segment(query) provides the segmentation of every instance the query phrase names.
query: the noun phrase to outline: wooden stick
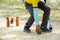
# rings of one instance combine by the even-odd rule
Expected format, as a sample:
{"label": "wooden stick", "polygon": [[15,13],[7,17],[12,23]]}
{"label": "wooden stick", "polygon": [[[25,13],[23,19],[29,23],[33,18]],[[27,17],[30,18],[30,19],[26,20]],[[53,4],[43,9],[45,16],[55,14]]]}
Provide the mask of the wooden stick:
{"label": "wooden stick", "polygon": [[10,22],[12,25],[14,21],[12,17]]}
{"label": "wooden stick", "polygon": [[10,27],[9,17],[6,18],[7,27]]}
{"label": "wooden stick", "polygon": [[16,17],[16,26],[19,26],[19,19],[18,18],[20,17]]}

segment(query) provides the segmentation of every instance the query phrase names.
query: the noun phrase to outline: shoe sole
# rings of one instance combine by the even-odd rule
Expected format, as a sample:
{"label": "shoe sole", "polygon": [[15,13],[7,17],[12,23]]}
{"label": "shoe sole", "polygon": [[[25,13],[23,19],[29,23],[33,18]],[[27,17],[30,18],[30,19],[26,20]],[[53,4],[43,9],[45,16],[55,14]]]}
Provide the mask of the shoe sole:
{"label": "shoe sole", "polygon": [[30,33],[32,32],[28,32],[24,30],[23,32]]}

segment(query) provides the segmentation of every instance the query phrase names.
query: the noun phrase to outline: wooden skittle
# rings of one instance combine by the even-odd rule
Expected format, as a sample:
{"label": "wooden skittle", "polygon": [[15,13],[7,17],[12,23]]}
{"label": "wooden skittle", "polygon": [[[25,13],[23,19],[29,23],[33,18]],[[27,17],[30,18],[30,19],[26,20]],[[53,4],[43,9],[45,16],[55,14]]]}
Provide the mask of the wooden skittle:
{"label": "wooden skittle", "polygon": [[6,20],[7,27],[10,27],[9,17],[7,17]]}
{"label": "wooden skittle", "polygon": [[16,17],[16,26],[19,26],[19,19],[18,18],[20,17]]}
{"label": "wooden skittle", "polygon": [[12,17],[10,22],[12,25],[14,21]]}

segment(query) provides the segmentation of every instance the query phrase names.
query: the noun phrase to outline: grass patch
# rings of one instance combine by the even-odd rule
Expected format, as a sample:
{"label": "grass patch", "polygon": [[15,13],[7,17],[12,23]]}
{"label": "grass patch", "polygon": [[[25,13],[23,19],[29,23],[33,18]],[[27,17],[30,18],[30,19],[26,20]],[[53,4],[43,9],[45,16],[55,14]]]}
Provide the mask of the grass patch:
{"label": "grass patch", "polygon": [[[15,10],[19,10],[19,12],[15,13],[11,12],[13,13],[9,12],[11,13],[4,12],[6,13],[0,13],[4,15],[1,15],[5,17],[10,16],[14,14],[21,15],[19,16],[29,15],[28,12],[24,7],[21,1],[21,0],[20,1],[16,0],[0,0],[0,4],[4,3],[2,4],[8,4],[9,6],[13,6],[13,5],[17,6],[21,5],[20,6],[22,5],[22,8],[15,8],[17,9],[10,8],[8,9]],[[51,11],[50,17],[52,21],[60,21],[60,0],[57,0],[56,4],[57,3],[56,5],[55,3],[55,5],[51,3],[48,1],[47,0],[47,4],[51,7],[52,10]],[[42,20],[43,12],[39,11],[39,20]],[[29,17],[27,17],[21,20],[25,20]],[[4,9],[4,8],[3,7],[3,9]]]}
{"label": "grass patch", "polygon": [[0,40],[2,40],[2,38],[0,38]]}

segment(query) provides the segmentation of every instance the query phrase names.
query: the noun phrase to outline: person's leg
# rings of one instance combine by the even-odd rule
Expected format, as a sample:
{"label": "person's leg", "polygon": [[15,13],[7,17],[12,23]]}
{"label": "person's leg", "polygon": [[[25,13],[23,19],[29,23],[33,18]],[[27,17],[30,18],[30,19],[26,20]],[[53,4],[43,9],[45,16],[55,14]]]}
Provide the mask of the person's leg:
{"label": "person's leg", "polygon": [[33,23],[34,21],[33,9],[34,8],[30,5],[26,3],[25,2],[26,9],[29,11],[30,15],[30,16],[24,27],[24,29],[29,29]]}
{"label": "person's leg", "polygon": [[39,2],[38,4],[38,8],[42,9],[44,12],[42,21],[41,28],[44,30],[48,31],[47,27],[48,21],[48,19],[50,15],[50,7],[49,7],[43,2]]}
{"label": "person's leg", "polygon": [[46,4],[46,0],[44,0],[45,2]]}

